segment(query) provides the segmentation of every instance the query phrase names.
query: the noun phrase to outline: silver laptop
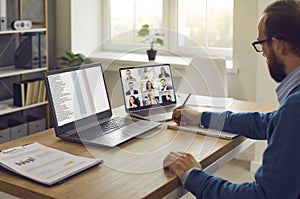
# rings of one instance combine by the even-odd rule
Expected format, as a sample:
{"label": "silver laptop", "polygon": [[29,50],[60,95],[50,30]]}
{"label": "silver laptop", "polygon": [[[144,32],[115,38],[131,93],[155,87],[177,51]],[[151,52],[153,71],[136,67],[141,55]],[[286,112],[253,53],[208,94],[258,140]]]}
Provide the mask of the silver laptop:
{"label": "silver laptop", "polygon": [[160,125],[160,123],[151,121],[138,120],[127,117],[121,117],[113,116],[111,106],[109,100],[102,68],[100,63],[87,64],[87,65],[57,70],[52,70],[44,73],[45,84],[52,118],[52,122],[55,130],[56,136],[64,140],[77,142],[87,144],[112,147],[148,131]]}
{"label": "silver laptop", "polygon": [[123,97],[125,106],[126,112],[132,116],[153,121],[164,121],[172,119],[172,114],[173,110],[177,103],[176,98],[172,76],[171,68],[170,64],[162,64],[158,65],[151,65],[132,67],[120,68],[119,70],[122,86]]}

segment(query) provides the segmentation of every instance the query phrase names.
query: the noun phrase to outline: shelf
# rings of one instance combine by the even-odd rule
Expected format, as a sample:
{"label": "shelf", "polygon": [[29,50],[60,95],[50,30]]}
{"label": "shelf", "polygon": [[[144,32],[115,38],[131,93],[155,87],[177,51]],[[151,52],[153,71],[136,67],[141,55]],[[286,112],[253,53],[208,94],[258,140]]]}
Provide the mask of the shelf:
{"label": "shelf", "polygon": [[32,28],[34,29],[19,30],[12,30],[0,31],[0,34],[11,34],[24,33],[41,32],[45,32],[48,30],[45,28]]}
{"label": "shelf", "polygon": [[[24,19],[32,21],[32,27],[27,29],[15,30],[10,26],[10,20],[7,25],[7,29],[0,31],[1,45],[9,47],[3,49],[3,52],[4,58],[8,57],[7,64],[3,63],[0,68],[0,83],[6,82],[5,83],[6,88],[0,85],[0,93],[1,99],[8,99],[6,100],[0,100],[0,120],[12,117],[21,114],[31,112],[42,117],[46,117],[47,125],[48,129],[50,126],[50,118],[47,107],[48,100],[22,107],[14,106],[13,101],[14,94],[13,89],[13,83],[37,78],[41,78],[44,72],[48,71],[49,54],[48,49],[49,49],[48,30],[48,0],[30,1],[21,0],[11,1],[7,0],[7,6],[12,9],[7,9],[7,16],[9,15],[11,19],[22,20]],[[13,64],[15,54],[21,44],[26,39],[25,36],[34,36],[34,46],[30,47],[30,48],[38,49],[40,57],[43,57],[43,60],[39,60],[40,63],[46,63],[40,67],[30,69],[18,68]],[[12,42],[13,46],[10,46]],[[46,60],[44,62],[44,56]],[[36,40],[41,38],[41,40]]]}
{"label": "shelf", "polygon": [[13,99],[9,99],[9,100],[0,101],[0,104],[7,104],[8,106],[8,108],[0,110],[0,116],[3,115],[16,112],[24,110],[29,109],[40,106],[45,105],[49,102],[46,101],[42,102],[33,104],[28,106],[23,107],[19,107],[13,106]]}
{"label": "shelf", "polygon": [[25,74],[28,74],[38,72],[42,72],[47,70],[47,68],[45,67],[41,68],[27,69],[16,68],[13,66],[9,66],[7,67],[1,67],[0,70],[0,78],[8,77],[13,76]]}

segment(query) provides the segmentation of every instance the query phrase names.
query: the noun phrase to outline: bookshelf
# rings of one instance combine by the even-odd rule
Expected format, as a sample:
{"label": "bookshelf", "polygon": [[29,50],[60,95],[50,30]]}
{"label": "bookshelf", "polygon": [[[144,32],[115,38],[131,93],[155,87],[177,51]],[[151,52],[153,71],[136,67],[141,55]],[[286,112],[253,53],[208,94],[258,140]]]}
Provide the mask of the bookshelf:
{"label": "bookshelf", "polygon": [[38,68],[34,69],[24,69],[16,68],[13,66],[10,66],[6,67],[1,67],[0,70],[0,78],[3,78],[13,76],[29,74],[39,72],[43,72],[47,70],[47,67]]}
{"label": "bookshelf", "polygon": [[0,115],[3,115],[12,113],[20,111],[22,111],[36,107],[40,106],[45,105],[48,103],[47,101],[41,102],[26,106],[20,107],[14,106],[13,103],[13,99],[7,99],[9,100],[4,100],[0,101],[0,104],[7,104],[8,106],[8,108],[1,110],[0,111]]}
{"label": "bookshelf", "polygon": [[9,34],[19,34],[28,33],[41,32],[45,32],[48,30],[45,28],[32,28],[34,29],[22,30],[10,30],[0,31],[0,35]]}
{"label": "bookshelf", "polygon": [[[8,120],[13,119],[22,119],[30,115],[34,115],[46,119],[46,128],[49,128],[50,122],[48,111],[48,103],[46,99],[41,102],[35,102],[29,105],[17,106],[14,105],[14,93],[13,84],[19,82],[37,78],[42,79],[43,73],[48,70],[48,0],[6,0],[6,4],[7,30],[0,30],[0,45],[2,56],[0,59],[0,104],[7,107],[0,109],[0,126],[4,127]],[[43,49],[43,55],[39,50],[39,57],[43,56],[43,63],[39,62],[38,66],[28,67],[30,68],[15,67],[15,59],[14,57],[18,47],[27,35],[37,35],[43,35],[44,46],[41,47],[41,42],[40,38],[38,44],[40,49]],[[14,30],[9,25],[15,20],[32,20],[32,28],[28,29]],[[0,137],[0,143],[1,141],[1,135]]]}

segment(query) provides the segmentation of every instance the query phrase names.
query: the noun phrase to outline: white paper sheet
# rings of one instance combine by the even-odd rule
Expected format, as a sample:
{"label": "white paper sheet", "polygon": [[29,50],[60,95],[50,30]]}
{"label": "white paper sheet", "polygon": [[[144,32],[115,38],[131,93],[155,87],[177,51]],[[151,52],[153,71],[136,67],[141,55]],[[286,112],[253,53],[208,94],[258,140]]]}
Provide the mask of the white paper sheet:
{"label": "white paper sheet", "polygon": [[[189,105],[201,107],[210,107],[225,108],[229,106],[233,103],[234,99],[232,98],[223,98],[206,96],[198,95],[191,95],[189,99],[186,104],[187,105]],[[189,95],[187,94],[177,93],[176,96],[179,104],[183,103],[186,98]]]}
{"label": "white paper sheet", "polygon": [[0,156],[0,164],[7,169],[31,179],[45,184],[50,185],[54,184],[86,169],[102,162],[101,160],[79,156],[76,156],[62,151],[47,147],[36,142],[28,145],[15,147],[1,151]]}

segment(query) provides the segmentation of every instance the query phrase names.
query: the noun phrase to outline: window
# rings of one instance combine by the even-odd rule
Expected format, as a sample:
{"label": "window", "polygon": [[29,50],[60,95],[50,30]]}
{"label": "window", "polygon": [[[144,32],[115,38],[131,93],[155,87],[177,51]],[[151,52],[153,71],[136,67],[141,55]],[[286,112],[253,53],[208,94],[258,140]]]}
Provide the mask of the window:
{"label": "window", "polygon": [[150,0],[152,1],[146,0],[110,0],[110,34],[111,42],[116,43],[134,43],[139,41],[136,38],[136,31],[132,31],[139,29],[142,25],[147,23],[154,27],[162,27],[162,21],[163,7],[162,0]]}
{"label": "window", "polygon": [[104,50],[126,50],[133,51],[143,46],[137,36],[138,29],[144,24],[148,24],[152,27],[160,27],[165,33],[165,46],[166,50],[186,56],[192,56],[201,53],[207,53],[211,56],[223,56],[229,59],[233,58],[232,57],[233,29],[233,12],[234,0],[144,0],[105,0],[104,9],[104,24],[105,35],[107,39],[104,45]]}

